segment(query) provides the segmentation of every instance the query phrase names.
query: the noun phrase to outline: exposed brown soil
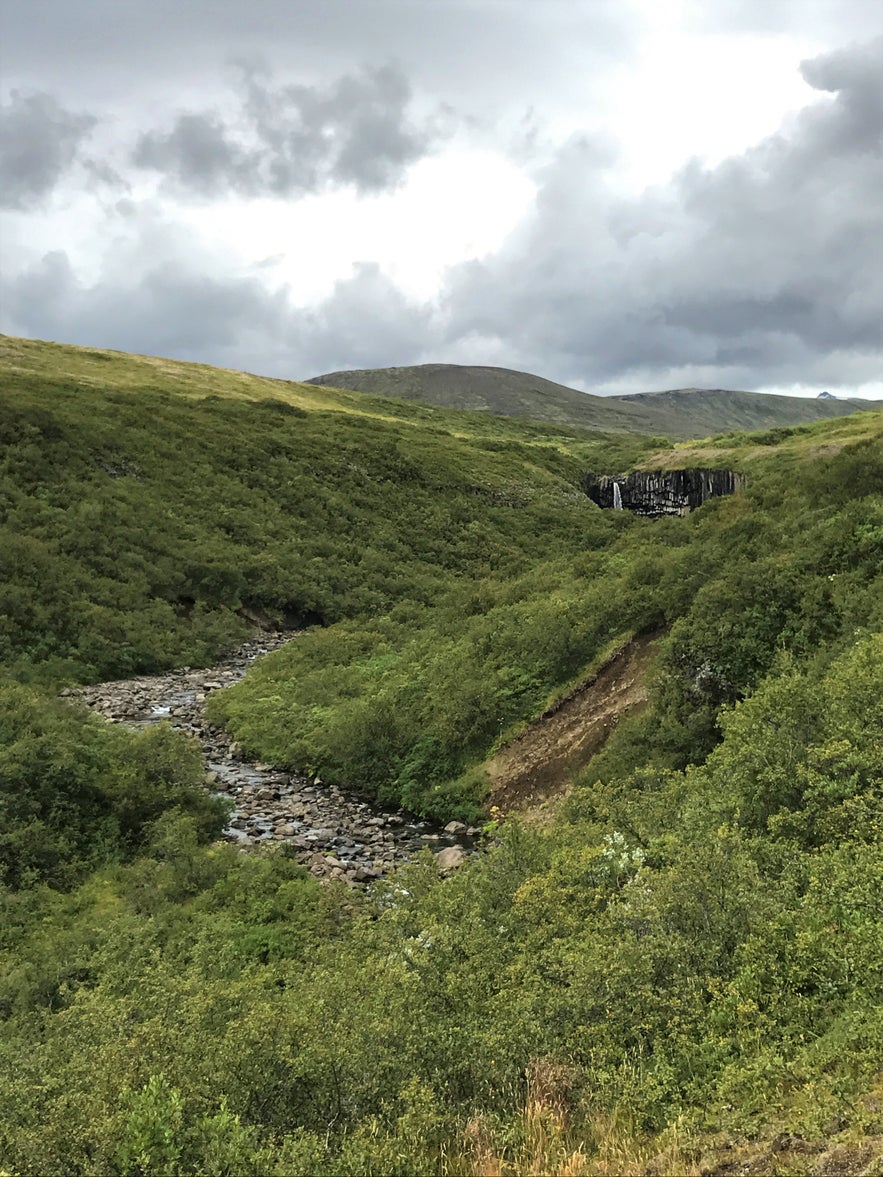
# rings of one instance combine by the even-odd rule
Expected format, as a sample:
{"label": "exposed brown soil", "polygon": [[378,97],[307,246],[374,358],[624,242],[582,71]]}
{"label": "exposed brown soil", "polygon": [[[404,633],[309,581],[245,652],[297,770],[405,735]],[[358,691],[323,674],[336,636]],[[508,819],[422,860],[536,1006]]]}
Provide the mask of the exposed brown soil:
{"label": "exposed brown soil", "polygon": [[883,1137],[870,1137],[863,1141],[834,1145],[824,1141],[813,1142],[785,1136],[770,1142],[744,1145],[734,1149],[730,1157],[725,1159],[718,1152],[697,1166],[699,1177],[876,1177],[883,1169]]}
{"label": "exposed brown soil", "polygon": [[644,708],[647,702],[646,673],[654,655],[654,644],[660,634],[636,637],[611,656],[596,673],[528,726],[524,732],[498,752],[485,767],[492,781],[488,801],[504,813],[532,809],[563,794],[575,773],[599,751],[623,716]]}

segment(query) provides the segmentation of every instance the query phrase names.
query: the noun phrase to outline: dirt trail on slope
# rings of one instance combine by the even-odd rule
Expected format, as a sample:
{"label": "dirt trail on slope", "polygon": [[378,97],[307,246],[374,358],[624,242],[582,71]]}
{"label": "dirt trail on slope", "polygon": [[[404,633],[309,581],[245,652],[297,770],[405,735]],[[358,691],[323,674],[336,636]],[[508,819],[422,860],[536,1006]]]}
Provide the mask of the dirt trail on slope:
{"label": "dirt trail on slope", "polygon": [[523,733],[497,753],[485,766],[492,782],[488,802],[504,812],[530,810],[564,793],[574,774],[598,752],[622,717],[644,708],[647,704],[646,673],[655,653],[654,643],[662,635],[654,634],[634,638],[610,657],[596,674],[530,724]]}

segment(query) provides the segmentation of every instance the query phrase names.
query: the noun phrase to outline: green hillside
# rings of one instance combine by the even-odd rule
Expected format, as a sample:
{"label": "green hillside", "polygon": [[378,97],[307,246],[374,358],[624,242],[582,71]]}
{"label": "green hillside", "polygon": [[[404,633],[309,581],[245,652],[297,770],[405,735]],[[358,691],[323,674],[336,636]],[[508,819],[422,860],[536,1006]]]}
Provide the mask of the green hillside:
{"label": "green hillside", "polygon": [[807,398],[717,389],[681,389],[660,392],[632,394],[615,398],[622,404],[647,414],[641,430],[649,432],[651,423],[657,431],[679,438],[737,430],[761,430],[779,426],[791,426],[853,414],[858,411],[879,411],[883,406],[881,402],[858,399]]}
{"label": "green hillside", "polygon": [[[883,412],[670,442],[637,433],[603,433],[261,378],[195,365],[0,337],[0,1175],[530,1174],[879,1173],[883,1148],[883,949],[879,932],[883,862]],[[142,732],[112,725],[56,697],[66,685],[212,661],[242,640],[256,616],[306,625],[306,631],[209,699],[213,722],[227,725],[246,752],[387,804],[485,825],[484,849],[447,879],[430,855],[363,890],[321,885],[279,845],[249,854],[218,840],[227,809],[209,794],[196,745],[164,724]],[[574,779],[555,817],[490,811],[488,760],[638,635],[655,642],[644,707],[610,722],[607,741]],[[584,475],[695,466],[738,470],[745,488],[682,517],[653,520],[597,508],[583,492]]]}
{"label": "green hillside", "polygon": [[384,396],[415,400],[440,407],[455,407],[610,431],[626,430],[682,438],[739,429],[764,429],[779,425],[795,425],[852,413],[883,408],[883,403],[861,400],[811,399],[718,389],[685,389],[610,397],[594,396],[529,374],[502,368],[445,364],[428,364],[415,366],[333,372],[313,378],[306,383]]}
{"label": "green hillside", "polygon": [[578,537],[591,508],[577,488],[582,471],[601,462],[627,463],[650,451],[646,439],[622,438],[613,447],[602,437],[364,397],[162,360],[4,338],[0,468],[3,480],[2,550],[10,571],[3,584],[0,660],[20,678],[56,682],[106,678],[209,659],[245,633],[242,610],[330,623],[349,616],[385,616],[398,601],[432,603],[458,580],[503,579],[530,566],[542,553]]}
{"label": "green hillside", "polygon": [[476,410],[507,416],[525,417],[594,429],[615,431],[632,429],[636,414],[611,398],[593,396],[530,374],[501,368],[447,364],[427,364],[418,366],[347,371],[330,373],[310,379],[309,384],[427,403],[437,407]]}

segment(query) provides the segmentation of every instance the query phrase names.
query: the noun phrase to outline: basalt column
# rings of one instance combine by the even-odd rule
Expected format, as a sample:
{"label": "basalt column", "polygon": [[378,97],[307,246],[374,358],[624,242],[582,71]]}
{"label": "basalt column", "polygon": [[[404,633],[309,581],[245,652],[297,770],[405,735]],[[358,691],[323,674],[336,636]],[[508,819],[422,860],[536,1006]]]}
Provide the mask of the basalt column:
{"label": "basalt column", "polygon": [[685,515],[710,498],[733,494],[743,486],[743,476],[733,471],[702,468],[691,468],[670,471],[634,472],[628,475],[604,475],[586,474],[584,481],[584,487],[589,498],[602,508],[613,508],[621,503],[622,507],[642,516]]}

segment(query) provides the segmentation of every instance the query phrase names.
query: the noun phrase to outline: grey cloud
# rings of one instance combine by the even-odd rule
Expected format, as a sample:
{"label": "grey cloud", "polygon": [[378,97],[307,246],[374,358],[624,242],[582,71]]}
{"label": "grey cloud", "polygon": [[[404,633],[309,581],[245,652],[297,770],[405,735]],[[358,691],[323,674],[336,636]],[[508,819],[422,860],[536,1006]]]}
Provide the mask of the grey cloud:
{"label": "grey cloud", "polygon": [[0,203],[3,207],[23,210],[31,208],[48,197],[81,154],[82,147],[98,120],[92,115],[72,112],[63,108],[54,97],[46,93],[23,93],[13,90],[8,103],[0,105]]}
{"label": "grey cloud", "polygon": [[133,156],[133,162],[139,167],[163,172],[181,187],[209,196],[227,189],[237,190],[248,189],[258,162],[258,153],[245,147],[234,139],[218,115],[210,113],[184,113],[179,116],[171,130],[165,133],[154,131],[140,135]]}
{"label": "grey cloud", "polygon": [[535,213],[494,258],[453,271],[447,293],[447,339],[452,347],[477,332],[495,355],[508,343],[526,365],[590,387],[621,385],[652,387],[708,382],[754,386],[820,380],[835,386],[846,371],[850,381],[879,379],[883,361],[883,202],[883,39],[806,62],[803,75],[815,86],[832,92],[833,99],[808,108],[768,140],[710,170],[691,163],[668,186],[631,201],[618,200],[607,190],[606,159],[582,143],[569,144],[542,178]]}
{"label": "grey cloud", "polygon": [[836,94],[838,99],[826,116],[820,113],[805,120],[812,123],[806,127],[807,146],[817,151],[823,149],[830,153],[852,154],[865,151],[879,154],[883,148],[883,36],[864,45],[836,51],[802,63],[801,70],[804,79],[816,89]]}
{"label": "grey cloud", "polygon": [[[301,322],[302,338],[297,375],[305,377],[321,371],[415,363],[429,358],[440,341],[439,325],[431,305],[410,301],[374,263],[363,263],[354,267],[354,273],[347,279],[337,282],[330,297],[305,315]],[[332,368],[321,366],[328,361],[332,362]]]}
{"label": "grey cloud", "polygon": [[422,88],[484,111],[514,96],[519,104],[583,101],[602,82],[605,70],[628,54],[634,42],[637,14],[621,0],[574,0],[544,4],[531,0],[378,0],[262,0],[250,4],[237,0],[154,0],[148,5],[105,0],[40,0],[37,4],[9,3],[0,13],[9,84],[52,78],[54,86],[94,101],[134,95],[139,106],[148,92],[161,101],[180,84],[190,93],[196,78],[204,89],[211,89],[218,64],[234,54],[263,56],[279,71],[313,84],[349,72],[364,62],[399,61],[409,77],[419,77]]}
{"label": "grey cloud", "polygon": [[[744,387],[812,383],[832,389],[878,379],[883,368],[883,202],[882,40],[805,62],[804,77],[819,90],[819,100],[754,148],[709,170],[693,162],[667,185],[626,201],[609,183],[617,162],[604,142],[575,136],[536,178],[539,188],[535,207],[495,256],[452,269],[439,306],[409,301],[374,264],[363,263],[316,308],[293,308],[285,289],[268,289],[265,271],[245,276],[224,270],[224,259],[196,257],[185,230],[149,224],[131,201],[119,205],[121,233],[139,242],[91,287],[79,282],[63,254],[48,257],[0,290],[7,330],[212,362],[291,378],[335,369],[445,360],[519,367],[584,387],[619,391],[694,384]],[[251,151],[260,154],[263,183],[294,183],[284,172],[275,181],[269,169],[276,136],[286,133],[264,96],[287,90],[258,75],[243,94],[251,137],[222,121],[186,128],[180,159],[202,159],[188,183],[246,185]],[[283,100],[312,126],[348,105],[337,84],[315,90],[317,113],[301,93]],[[325,177],[340,158],[337,144],[315,173]],[[343,160],[339,176],[358,176],[357,166]]]}
{"label": "grey cloud", "polygon": [[411,95],[409,83],[399,69],[389,66],[342,77],[329,86],[288,85],[274,86],[255,66],[242,71],[240,115],[231,125],[213,111],[181,113],[169,131],[151,131],[139,137],[133,159],[138,166],[163,172],[180,187],[207,196],[228,192],[249,196],[260,195],[286,196],[317,192],[332,186],[351,185],[363,193],[394,188],[410,165],[425,154],[440,131],[438,125],[416,122],[409,114]]}
{"label": "grey cloud", "polygon": [[164,259],[126,277],[105,274],[94,286],[80,281],[65,251],[52,251],[15,278],[6,278],[1,286],[4,329],[31,336],[195,360],[211,355],[222,364],[232,343],[241,350],[250,338],[281,336],[286,314],[284,293],[268,291],[255,280],[236,275],[209,275],[183,256],[178,263]]}
{"label": "grey cloud", "polygon": [[285,288],[269,289],[257,277],[221,271],[204,257],[187,254],[184,235],[177,226],[151,222],[149,217],[140,223],[141,237],[122,259],[116,258],[93,285],[80,280],[65,251],[51,251],[17,276],[0,279],[0,330],[9,333],[217,364],[290,379],[339,368],[415,362],[424,357],[420,348],[436,337],[430,309],[411,305],[375,264],[357,265],[351,277],[338,282],[327,300],[312,308],[293,307]]}

